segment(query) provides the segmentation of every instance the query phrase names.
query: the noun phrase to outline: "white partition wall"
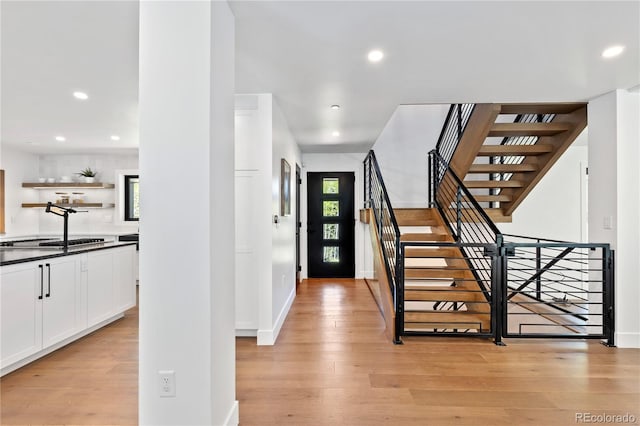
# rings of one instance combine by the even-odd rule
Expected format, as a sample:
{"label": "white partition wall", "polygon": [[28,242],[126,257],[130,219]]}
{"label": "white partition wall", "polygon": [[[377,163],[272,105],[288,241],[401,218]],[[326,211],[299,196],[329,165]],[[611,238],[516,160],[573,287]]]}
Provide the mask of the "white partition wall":
{"label": "white partition wall", "polygon": [[[238,408],[235,399],[234,280],[234,159],[233,146],[234,18],[226,2],[140,2],[140,172],[141,176],[140,269],[141,280],[151,284],[140,289],[139,423],[143,425],[225,425],[238,423]],[[171,371],[175,373],[174,397],[161,397],[159,371]]]}
{"label": "white partition wall", "polygon": [[620,347],[640,347],[640,288],[637,283],[640,272],[640,177],[638,166],[640,158],[640,93],[617,90],[591,100],[588,107],[589,123],[589,239],[594,242],[610,243],[616,254],[615,276],[616,288],[615,306],[616,312],[616,345]]}

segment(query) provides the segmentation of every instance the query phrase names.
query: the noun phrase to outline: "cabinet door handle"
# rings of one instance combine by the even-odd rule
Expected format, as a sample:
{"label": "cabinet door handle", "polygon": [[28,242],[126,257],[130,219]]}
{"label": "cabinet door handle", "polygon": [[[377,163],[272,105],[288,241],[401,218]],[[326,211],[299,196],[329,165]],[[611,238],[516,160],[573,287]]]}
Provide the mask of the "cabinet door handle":
{"label": "cabinet door handle", "polygon": [[48,273],[48,288],[47,292],[45,296],[48,297],[50,297],[51,289],[51,269],[50,264],[47,263],[46,265]]}
{"label": "cabinet door handle", "polygon": [[43,288],[44,272],[43,265],[38,265],[38,266],[40,269],[40,294],[38,297],[39,301],[43,299]]}

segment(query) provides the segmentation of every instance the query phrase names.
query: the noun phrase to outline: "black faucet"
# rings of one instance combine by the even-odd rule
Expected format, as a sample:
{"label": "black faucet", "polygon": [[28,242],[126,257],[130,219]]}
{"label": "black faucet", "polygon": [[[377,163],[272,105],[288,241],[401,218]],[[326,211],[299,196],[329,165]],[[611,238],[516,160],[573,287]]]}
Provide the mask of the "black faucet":
{"label": "black faucet", "polygon": [[47,213],[51,213],[63,217],[64,221],[63,238],[63,247],[65,251],[68,249],[68,218],[70,213],[77,213],[77,211],[72,208],[67,208],[52,204],[51,202],[48,202],[45,210]]}

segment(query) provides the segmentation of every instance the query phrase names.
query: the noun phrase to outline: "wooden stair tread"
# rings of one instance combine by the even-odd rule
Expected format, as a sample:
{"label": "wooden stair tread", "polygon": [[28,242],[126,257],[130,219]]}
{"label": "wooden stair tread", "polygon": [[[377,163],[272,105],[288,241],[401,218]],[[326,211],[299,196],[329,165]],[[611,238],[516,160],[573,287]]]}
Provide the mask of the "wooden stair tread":
{"label": "wooden stair tread", "polygon": [[468,188],[519,188],[524,186],[523,182],[519,181],[509,180],[500,181],[494,180],[470,180],[462,182]]}
{"label": "wooden stair tread", "polygon": [[472,164],[468,172],[469,173],[510,173],[529,172],[533,172],[537,171],[536,165],[532,164]]}
{"label": "wooden stair tread", "polygon": [[467,269],[456,268],[454,269],[448,269],[410,268],[405,268],[404,272],[404,276],[406,279],[425,278],[448,278],[452,279],[459,278],[465,278],[472,277],[471,272]]}
{"label": "wooden stair tread", "polygon": [[549,144],[542,144],[538,143],[533,145],[483,145],[478,152],[478,156],[530,156],[547,154],[554,151],[554,147]]}
{"label": "wooden stair tread", "polygon": [[448,266],[446,260],[442,258],[427,257],[411,258],[405,257],[405,268],[445,268]]}
{"label": "wooden stair tread", "polygon": [[[474,199],[478,202],[508,202],[512,200],[512,197],[508,195],[474,195]],[[468,197],[463,197],[463,200],[468,201]]]}
{"label": "wooden stair tread", "polygon": [[585,103],[537,103],[533,104],[521,103],[515,103],[511,104],[501,104],[500,114],[565,114],[573,112],[585,106]]}
{"label": "wooden stair tread", "polygon": [[427,312],[410,312],[405,312],[404,317],[406,328],[416,328],[419,323],[424,329],[434,328],[464,328],[488,330],[490,322],[490,315],[475,313],[464,311],[449,311]]}
{"label": "wooden stair tread", "polygon": [[407,290],[404,297],[405,301],[459,301],[463,302],[470,301],[477,301],[484,296],[480,292],[455,290],[455,286],[452,291],[444,288],[440,289],[416,290]]}
{"label": "wooden stair tread", "polygon": [[436,226],[440,225],[440,222],[434,219],[428,218],[420,219],[422,218],[396,218],[399,226]]}
{"label": "wooden stair tread", "polygon": [[451,241],[452,237],[448,234],[436,233],[407,233],[401,235],[400,240],[404,242],[430,242],[447,241]]}
{"label": "wooden stair tread", "polygon": [[405,258],[437,258],[456,257],[460,255],[459,251],[455,248],[437,247],[429,248],[431,247],[417,247],[413,248],[405,248]]}
{"label": "wooden stair tread", "polygon": [[531,123],[494,123],[489,132],[488,137],[505,137],[528,136],[552,136],[569,130],[573,127],[569,123],[561,122],[557,122],[542,123],[535,122]]}

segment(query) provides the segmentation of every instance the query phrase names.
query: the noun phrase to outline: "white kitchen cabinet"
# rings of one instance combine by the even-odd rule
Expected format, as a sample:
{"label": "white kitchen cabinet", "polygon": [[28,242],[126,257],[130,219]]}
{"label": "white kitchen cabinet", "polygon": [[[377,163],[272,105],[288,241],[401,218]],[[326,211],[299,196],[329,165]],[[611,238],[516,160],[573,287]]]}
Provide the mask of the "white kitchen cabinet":
{"label": "white kitchen cabinet", "polygon": [[4,367],[39,351],[42,347],[42,312],[43,284],[41,285],[41,271],[44,277],[44,267],[39,268],[36,262],[27,263],[3,267],[0,277],[0,329],[1,333],[0,356],[0,365]]}
{"label": "white kitchen cabinet", "polygon": [[100,327],[122,316],[123,312],[136,305],[136,291],[134,266],[135,244],[76,254],[26,262],[0,267],[0,368],[3,375],[60,347],[87,334]]}
{"label": "white kitchen cabinet", "polygon": [[82,314],[85,302],[82,297],[81,276],[81,255],[48,259],[44,264],[45,285],[43,303],[43,347],[48,347],[69,337],[86,328],[87,320]]}
{"label": "white kitchen cabinet", "polygon": [[114,284],[113,253],[109,250],[101,250],[88,253],[88,278],[87,283],[88,300],[87,298],[88,326],[90,327],[112,316],[114,311]]}
{"label": "white kitchen cabinet", "polygon": [[0,285],[1,299],[1,363],[3,367],[55,344],[77,333],[86,327],[86,318],[82,317],[84,302],[82,296],[80,269],[82,255],[77,255],[24,263],[2,268]]}
{"label": "white kitchen cabinet", "polygon": [[88,253],[88,327],[92,326],[111,317],[115,314],[135,306],[136,302],[134,264],[135,244],[107,250],[100,250]]}
{"label": "white kitchen cabinet", "polygon": [[136,305],[136,292],[135,261],[137,257],[137,253],[134,245],[112,250],[113,254],[114,280],[114,298],[115,304],[114,308],[116,312],[124,311]]}

